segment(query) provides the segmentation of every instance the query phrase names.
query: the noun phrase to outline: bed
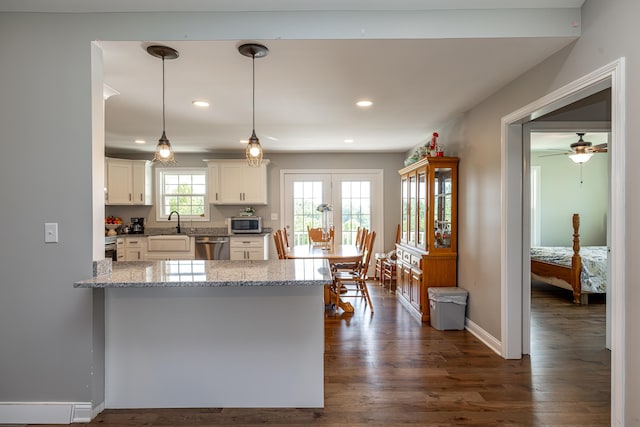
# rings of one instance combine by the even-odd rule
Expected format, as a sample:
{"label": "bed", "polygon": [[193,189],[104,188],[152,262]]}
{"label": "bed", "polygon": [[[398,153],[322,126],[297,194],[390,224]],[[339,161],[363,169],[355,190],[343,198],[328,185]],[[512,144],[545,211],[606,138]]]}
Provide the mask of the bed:
{"label": "bed", "polygon": [[531,247],[531,274],[533,278],[549,284],[573,291],[573,303],[578,304],[587,304],[589,293],[606,293],[607,255],[607,246],[594,246],[580,247],[579,233],[580,219],[579,214],[573,214],[573,247]]}

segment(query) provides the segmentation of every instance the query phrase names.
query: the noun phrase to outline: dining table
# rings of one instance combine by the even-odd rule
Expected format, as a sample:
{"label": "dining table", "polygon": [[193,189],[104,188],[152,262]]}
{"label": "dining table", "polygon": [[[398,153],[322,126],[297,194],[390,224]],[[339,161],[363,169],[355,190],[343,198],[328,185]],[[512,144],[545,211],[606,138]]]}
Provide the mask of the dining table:
{"label": "dining table", "polygon": [[[295,245],[287,249],[286,254],[286,258],[291,259],[327,259],[330,265],[338,263],[354,263],[362,260],[363,252],[356,245],[344,244],[311,244]],[[336,296],[334,288],[331,285],[325,286],[324,297],[325,305],[336,300]],[[347,313],[353,313],[354,309],[351,303],[339,299],[338,307]]]}

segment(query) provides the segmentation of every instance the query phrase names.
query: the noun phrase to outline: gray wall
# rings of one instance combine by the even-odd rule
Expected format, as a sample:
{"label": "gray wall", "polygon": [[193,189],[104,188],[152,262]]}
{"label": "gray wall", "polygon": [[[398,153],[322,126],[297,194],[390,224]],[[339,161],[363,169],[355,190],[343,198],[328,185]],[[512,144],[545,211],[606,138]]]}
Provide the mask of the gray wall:
{"label": "gray wall", "polygon": [[[640,170],[633,165],[633,160],[640,157],[640,147],[634,136],[640,134],[640,122],[634,118],[640,113],[640,84],[637,79],[629,77],[640,74],[640,49],[637,43],[638,33],[635,19],[640,13],[640,4],[634,0],[622,0],[611,2],[587,0],[583,6],[582,25],[583,33],[579,40],[546,60],[468,112],[460,125],[467,137],[458,145],[459,155],[465,160],[461,170],[459,210],[460,236],[467,236],[459,252],[459,283],[470,290],[468,315],[476,323],[496,337],[501,337],[500,298],[500,188],[501,118],[545,95],[620,57],[627,57],[626,103],[628,120],[626,124],[627,143],[625,157],[630,160],[626,172],[626,252],[618,255],[626,257],[626,283],[622,284],[626,291],[626,383],[627,402],[631,402],[640,387],[640,370],[637,366],[640,355],[640,338],[634,325],[640,324],[640,311],[635,309],[640,303],[640,289],[634,284],[640,275],[640,265],[635,261],[640,255],[640,232],[636,219],[640,213],[640,194],[634,186],[640,179]],[[640,407],[628,403],[625,407],[627,425],[638,425],[640,421]]]}
{"label": "gray wall", "polygon": [[[313,33],[313,37],[360,37],[360,25],[349,25],[345,20],[337,33],[330,13],[313,23],[289,14],[278,22],[260,19],[260,14],[136,14],[0,14],[0,125],[3,151],[0,161],[0,196],[3,206],[0,228],[0,343],[0,401],[86,401],[100,399],[91,393],[91,353],[95,337],[92,328],[92,292],[71,288],[73,282],[91,275],[92,231],[90,44],[91,40],[264,39]],[[459,283],[470,291],[468,315],[474,322],[498,338],[500,334],[500,118],[555,89],[619,57],[627,56],[627,134],[629,138],[625,154],[628,159],[640,159],[640,146],[633,137],[640,134],[640,122],[633,119],[640,114],[640,82],[631,76],[640,75],[640,57],[636,19],[640,12],[640,4],[633,0],[617,0],[610,2],[587,0],[583,8],[581,38],[469,111],[453,130],[457,138],[448,145],[449,154],[460,156],[460,224]],[[628,192],[626,202],[628,239],[626,245],[627,325],[639,325],[640,288],[631,285],[640,274],[640,264],[632,262],[640,257],[640,233],[635,220],[640,214],[640,195],[631,184],[640,181],[640,171],[631,164],[627,171]],[[640,338],[636,329],[626,329],[626,389],[629,403],[640,389]],[[53,221],[60,223],[60,244],[43,244],[43,223]],[[640,406],[627,404],[626,425],[640,424]],[[406,37],[421,34],[422,20],[414,20],[411,27],[400,27]],[[388,34],[399,34],[388,19],[382,19]]]}
{"label": "gray wall", "polygon": [[605,246],[607,241],[606,230],[606,220],[609,188],[608,173],[608,159],[606,154],[596,154],[586,163],[582,164],[582,185],[580,172],[581,166],[574,163],[564,155],[547,157],[540,157],[540,153],[531,156],[531,165],[541,166],[541,246],[571,246],[573,230],[572,225],[572,213],[579,213],[581,218],[580,231],[580,238],[582,246]]}

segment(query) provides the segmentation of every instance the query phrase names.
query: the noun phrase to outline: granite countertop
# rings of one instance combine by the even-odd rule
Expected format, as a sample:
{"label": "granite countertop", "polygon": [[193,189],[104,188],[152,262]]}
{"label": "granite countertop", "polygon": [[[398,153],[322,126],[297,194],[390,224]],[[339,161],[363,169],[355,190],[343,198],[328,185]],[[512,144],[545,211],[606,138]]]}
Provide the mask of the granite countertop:
{"label": "granite countertop", "polygon": [[[246,236],[246,234],[230,234],[227,228],[197,228],[191,229],[182,227],[182,233],[179,235],[186,235],[192,237],[210,236],[219,237]],[[144,233],[120,234],[115,235],[112,237],[144,237],[162,235],[177,235],[175,227],[168,228],[154,227],[155,228],[148,227]],[[265,228],[262,233],[249,234],[255,236],[263,236],[271,233],[271,228]]]}
{"label": "granite countertop", "polygon": [[113,263],[111,273],[98,275],[94,278],[74,283],[74,287],[79,288],[173,287],[211,287],[234,286],[316,286],[331,284],[331,276],[328,261],[321,259],[298,259],[294,260],[232,261],[175,260],[169,261],[142,261]]}

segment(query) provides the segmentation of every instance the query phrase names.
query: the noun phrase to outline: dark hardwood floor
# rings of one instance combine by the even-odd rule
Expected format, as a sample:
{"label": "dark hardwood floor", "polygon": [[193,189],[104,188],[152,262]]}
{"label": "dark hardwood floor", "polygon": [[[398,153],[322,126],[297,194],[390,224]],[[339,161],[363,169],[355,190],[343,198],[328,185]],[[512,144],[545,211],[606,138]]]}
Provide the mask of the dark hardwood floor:
{"label": "dark hardwood floor", "polygon": [[357,300],[353,301],[355,314],[337,316],[327,312],[325,340],[325,407],[321,409],[175,409],[105,410],[88,426],[189,426],[222,425],[246,426],[261,425],[317,425],[352,426],[366,425],[477,426],[610,426],[610,353],[604,348],[605,306],[603,298],[591,297],[589,306],[576,306],[571,303],[571,293],[543,284],[533,285],[532,355],[521,360],[504,360],[466,331],[438,331],[427,325],[421,326],[397,303],[394,297],[374,283],[369,286],[375,308],[374,316]]}

